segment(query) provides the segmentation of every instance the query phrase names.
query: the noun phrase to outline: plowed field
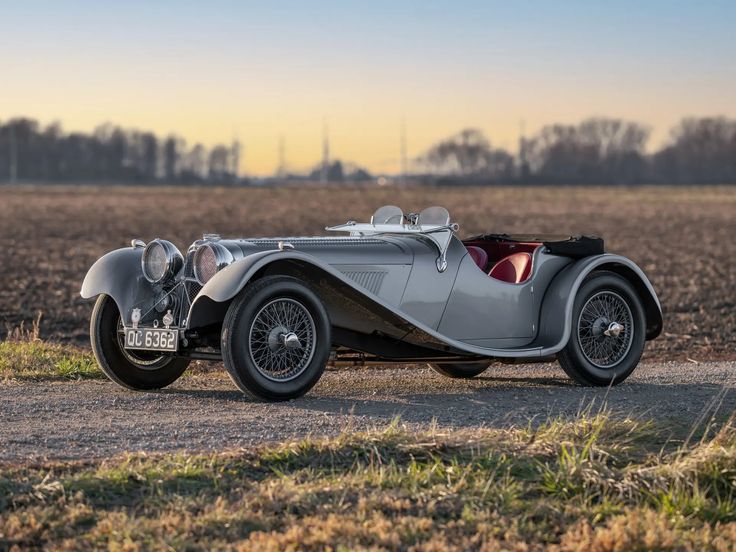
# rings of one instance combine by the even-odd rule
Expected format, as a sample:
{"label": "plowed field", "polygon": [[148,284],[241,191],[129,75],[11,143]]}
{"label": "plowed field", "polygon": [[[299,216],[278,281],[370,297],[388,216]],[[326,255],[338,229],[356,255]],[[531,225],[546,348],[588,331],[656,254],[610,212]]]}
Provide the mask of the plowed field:
{"label": "plowed field", "polygon": [[460,224],[462,236],[488,231],[509,232],[595,233],[605,237],[607,250],[628,256],[645,269],[659,294],[665,313],[665,334],[647,347],[644,358],[674,360],[736,357],[736,188],[403,188],[251,188],[235,189],[115,187],[0,187],[0,338],[23,321],[28,324],[42,312],[41,336],[45,339],[85,343],[91,305],[77,295],[86,269],[104,252],[129,244],[131,238],[167,237],[183,249],[204,232],[217,232],[225,236],[312,235],[324,233],[324,225],[368,218],[376,207],[388,203],[400,205],[406,212],[434,204],[445,205]]}

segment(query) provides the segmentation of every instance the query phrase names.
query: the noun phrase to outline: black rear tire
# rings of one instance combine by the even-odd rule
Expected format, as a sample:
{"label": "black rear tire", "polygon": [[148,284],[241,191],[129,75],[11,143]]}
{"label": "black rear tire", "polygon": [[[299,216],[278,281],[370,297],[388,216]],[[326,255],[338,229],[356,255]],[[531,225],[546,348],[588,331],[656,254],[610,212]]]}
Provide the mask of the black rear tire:
{"label": "black rear tire", "polygon": [[[232,380],[240,390],[265,400],[280,401],[300,397],[310,390],[320,378],[328,361],[331,347],[331,328],[328,314],[322,302],[315,292],[296,278],[285,276],[268,276],[248,284],[232,302],[223,323],[221,338],[221,347],[224,364]],[[287,345],[288,335],[294,340],[291,345]]]}
{"label": "black rear tire", "polygon": [[436,363],[428,363],[429,367],[445,377],[460,379],[468,379],[479,375],[489,368],[490,363],[484,363],[444,363],[440,364]]}
{"label": "black rear tire", "polygon": [[[637,366],[644,348],[646,327],[645,313],[640,299],[636,291],[626,279],[611,271],[598,271],[592,273],[581,285],[574,302],[571,334],[567,345],[558,355],[558,361],[567,375],[580,385],[589,386],[607,386],[619,384],[627,378]],[[614,322],[619,323],[624,327],[616,335],[606,335],[605,330],[611,331],[610,324]]]}
{"label": "black rear tire", "polygon": [[128,351],[124,349],[119,331],[121,327],[119,310],[113,298],[103,294],[98,297],[92,313],[90,325],[90,336],[93,353],[102,371],[110,380],[127,389],[136,390],[147,390],[158,389],[168,386],[179,378],[187,368],[190,360],[149,352]]}

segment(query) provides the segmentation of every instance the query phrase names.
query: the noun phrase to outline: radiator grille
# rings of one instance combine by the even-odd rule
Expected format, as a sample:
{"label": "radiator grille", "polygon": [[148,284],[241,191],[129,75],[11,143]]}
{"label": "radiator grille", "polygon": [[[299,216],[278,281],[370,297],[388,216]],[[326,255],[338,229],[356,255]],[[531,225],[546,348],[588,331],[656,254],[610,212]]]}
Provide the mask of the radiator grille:
{"label": "radiator grille", "polygon": [[198,283],[194,277],[193,268],[193,261],[194,253],[190,252],[187,256],[184,269],[183,290],[180,303],[181,307],[179,317],[182,325],[188,317],[191,303],[202,288],[202,286]]}
{"label": "radiator grille", "polygon": [[188,298],[191,303],[202,288],[202,286],[195,280],[193,279],[186,282],[185,284]]}

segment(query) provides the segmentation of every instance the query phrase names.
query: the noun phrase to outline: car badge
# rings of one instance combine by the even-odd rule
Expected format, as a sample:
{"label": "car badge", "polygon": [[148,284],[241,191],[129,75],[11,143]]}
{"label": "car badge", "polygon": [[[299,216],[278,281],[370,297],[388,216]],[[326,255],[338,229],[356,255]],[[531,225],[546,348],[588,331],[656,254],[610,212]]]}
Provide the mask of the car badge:
{"label": "car badge", "polygon": [[172,310],[168,310],[166,314],[164,315],[162,320],[164,325],[166,329],[169,329],[170,325],[174,322],[174,317],[171,311]]}
{"label": "car badge", "polygon": [[135,308],[132,312],[131,316],[132,326],[133,324],[133,329],[137,329],[139,321],[140,321],[141,317],[141,309],[139,308]]}

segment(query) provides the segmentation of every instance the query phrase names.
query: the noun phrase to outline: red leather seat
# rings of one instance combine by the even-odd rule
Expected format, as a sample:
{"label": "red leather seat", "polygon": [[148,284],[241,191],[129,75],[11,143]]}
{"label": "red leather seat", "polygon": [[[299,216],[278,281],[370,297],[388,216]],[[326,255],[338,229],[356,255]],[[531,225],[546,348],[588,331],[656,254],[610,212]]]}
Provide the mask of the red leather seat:
{"label": "red leather seat", "polygon": [[485,271],[488,264],[489,257],[485,250],[479,247],[475,246],[467,246],[468,253],[476,264],[481,270]]}
{"label": "red leather seat", "polygon": [[521,252],[507,256],[496,263],[489,272],[489,276],[510,283],[518,284],[526,280],[530,275],[532,264],[532,257],[529,253]]}

